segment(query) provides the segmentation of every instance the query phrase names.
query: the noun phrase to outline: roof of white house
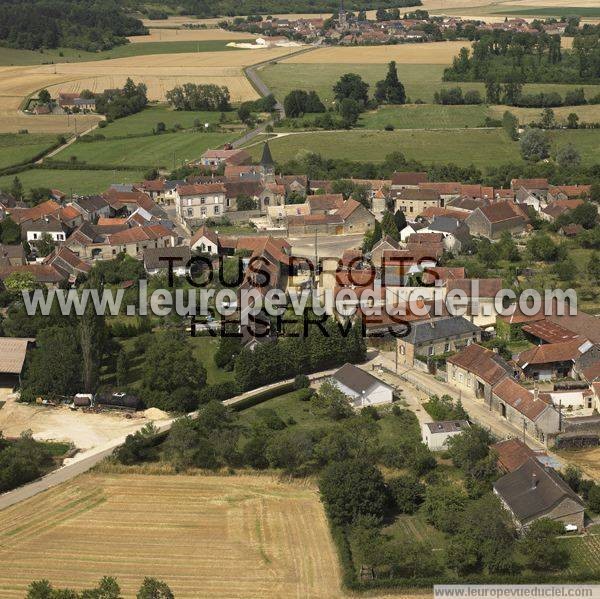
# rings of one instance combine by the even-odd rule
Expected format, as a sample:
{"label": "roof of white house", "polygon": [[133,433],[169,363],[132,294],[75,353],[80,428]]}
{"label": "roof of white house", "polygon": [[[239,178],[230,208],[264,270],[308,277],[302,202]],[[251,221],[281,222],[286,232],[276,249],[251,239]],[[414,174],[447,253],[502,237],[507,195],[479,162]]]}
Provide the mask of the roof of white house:
{"label": "roof of white house", "polygon": [[366,393],[376,385],[382,385],[391,389],[391,387],[377,378],[365,371],[347,362],[331,377],[351,390],[359,394]]}

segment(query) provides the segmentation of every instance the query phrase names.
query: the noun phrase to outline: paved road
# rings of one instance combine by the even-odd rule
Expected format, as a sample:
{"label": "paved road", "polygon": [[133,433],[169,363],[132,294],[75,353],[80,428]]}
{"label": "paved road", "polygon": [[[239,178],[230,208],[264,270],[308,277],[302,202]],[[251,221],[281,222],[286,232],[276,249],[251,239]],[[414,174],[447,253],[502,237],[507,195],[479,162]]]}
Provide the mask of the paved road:
{"label": "paved road", "polygon": [[[92,468],[104,459],[125,442],[126,436],[122,436],[102,445],[78,454],[73,458],[66,460],[63,466],[49,473],[45,476],[26,485],[0,495],[0,510],[30,498],[57,485],[68,481]],[[294,379],[290,379],[261,387],[241,394],[223,402],[227,406],[233,406],[255,395],[282,385],[291,383]],[[168,432],[176,418],[155,422],[158,433]],[[336,370],[326,370],[308,376],[312,382],[331,375]],[[189,413],[189,417],[198,417],[198,412]],[[144,427],[145,423],[139,427]]]}
{"label": "paved road", "polygon": [[[488,406],[474,396],[458,390],[447,383],[440,381],[431,375],[415,369],[399,365],[397,378],[402,382],[399,386],[406,387],[407,383],[412,389],[427,394],[436,394],[440,396],[446,394],[456,399],[460,399],[471,420],[490,430],[494,436],[500,439],[516,437],[523,438],[523,433],[522,429],[503,419],[490,410]],[[393,352],[381,353],[376,361],[392,371],[395,371]],[[544,445],[527,435],[525,441],[531,448],[548,450]]]}

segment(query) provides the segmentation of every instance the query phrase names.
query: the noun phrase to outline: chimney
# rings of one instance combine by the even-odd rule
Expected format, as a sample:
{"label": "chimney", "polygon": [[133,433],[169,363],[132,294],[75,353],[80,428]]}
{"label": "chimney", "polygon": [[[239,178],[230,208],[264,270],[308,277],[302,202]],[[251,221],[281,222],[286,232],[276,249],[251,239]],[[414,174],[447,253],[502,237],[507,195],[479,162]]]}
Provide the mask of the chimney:
{"label": "chimney", "polygon": [[538,482],[537,476],[535,472],[532,475],[531,483],[531,487],[534,491],[537,488]]}

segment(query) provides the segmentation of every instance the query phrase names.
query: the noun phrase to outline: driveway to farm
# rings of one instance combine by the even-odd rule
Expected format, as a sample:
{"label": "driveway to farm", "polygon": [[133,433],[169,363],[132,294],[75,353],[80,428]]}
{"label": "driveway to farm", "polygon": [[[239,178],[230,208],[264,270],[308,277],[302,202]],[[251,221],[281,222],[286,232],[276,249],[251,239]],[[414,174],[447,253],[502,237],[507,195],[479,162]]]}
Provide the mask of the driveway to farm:
{"label": "driveway to farm", "polygon": [[[79,454],[72,458],[65,460],[63,466],[49,473],[42,478],[0,495],[0,510],[4,509],[19,502],[30,498],[50,488],[67,481],[87,471],[112,454],[114,450],[124,444],[126,436],[142,428],[148,421],[146,420],[133,428],[127,433]],[[226,406],[233,406],[255,395],[293,382],[293,378],[261,387],[241,394],[223,402]],[[159,434],[166,432],[170,429],[176,418],[154,422]],[[315,381],[332,374],[336,370],[328,370],[309,375],[310,381]],[[189,413],[189,417],[198,417],[198,412]]]}

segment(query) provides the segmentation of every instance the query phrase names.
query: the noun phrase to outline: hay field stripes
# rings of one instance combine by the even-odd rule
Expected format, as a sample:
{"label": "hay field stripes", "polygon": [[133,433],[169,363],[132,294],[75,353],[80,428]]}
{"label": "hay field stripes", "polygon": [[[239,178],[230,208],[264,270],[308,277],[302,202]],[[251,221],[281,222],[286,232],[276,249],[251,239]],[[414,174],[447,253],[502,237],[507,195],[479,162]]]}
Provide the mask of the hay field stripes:
{"label": "hay field stripes", "polygon": [[126,597],[132,597],[144,576],[152,575],[164,579],[178,598],[205,596],[217,597],[308,597],[328,599],[340,596],[338,563],[323,511],[315,489],[306,485],[281,483],[269,476],[162,476],[85,474],[73,481],[6,510],[0,523],[0,595],[4,598],[22,597],[29,580],[46,577],[56,585],[77,588],[93,585],[102,575],[116,575]]}

